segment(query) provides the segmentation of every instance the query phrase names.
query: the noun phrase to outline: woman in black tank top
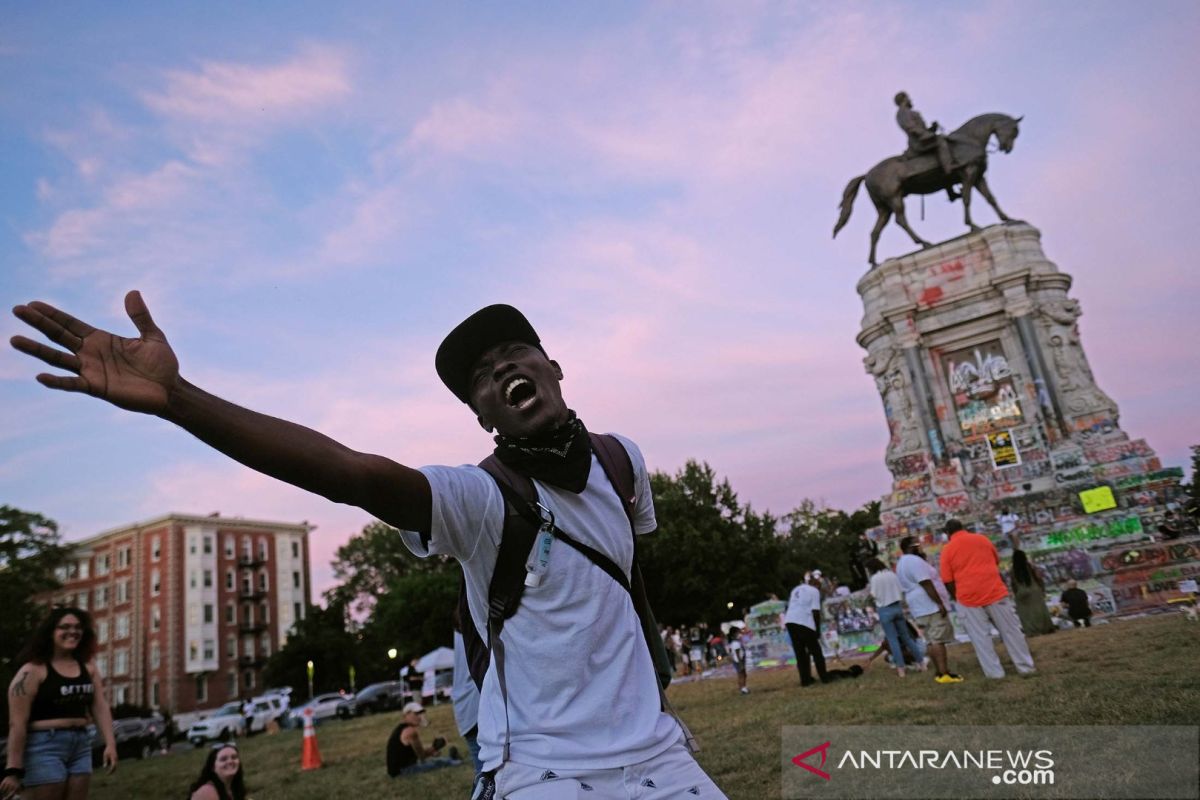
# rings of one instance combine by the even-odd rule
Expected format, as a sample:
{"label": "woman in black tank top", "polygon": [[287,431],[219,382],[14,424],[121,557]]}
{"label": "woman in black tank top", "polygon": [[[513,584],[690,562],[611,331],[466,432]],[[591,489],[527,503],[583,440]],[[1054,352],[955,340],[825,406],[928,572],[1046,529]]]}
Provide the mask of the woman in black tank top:
{"label": "woman in black tank top", "polygon": [[91,771],[91,742],[86,727],[93,721],[105,740],[104,761],[110,772],[116,767],[117,756],[110,708],[103,692],[102,678],[91,659],[97,645],[89,614],[79,608],[55,608],[39,626],[15,662],[21,665],[9,688],[9,738],[7,748],[7,764],[0,787],[0,800],[8,800],[20,791],[23,800],[83,800],[87,797]]}

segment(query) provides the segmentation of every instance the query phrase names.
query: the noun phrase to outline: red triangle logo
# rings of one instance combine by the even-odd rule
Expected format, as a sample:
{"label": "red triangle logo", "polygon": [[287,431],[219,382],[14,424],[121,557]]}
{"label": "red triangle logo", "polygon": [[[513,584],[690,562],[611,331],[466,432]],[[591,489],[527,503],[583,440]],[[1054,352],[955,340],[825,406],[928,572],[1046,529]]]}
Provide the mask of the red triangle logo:
{"label": "red triangle logo", "polygon": [[824,766],[827,759],[827,752],[832,742],[827,742],[812,748],[807,751],[796,756],[792,759],[792,763],[811,772],[827,781],[831,779],[831,775],[824,771],[805,762],[805,759],[819,752],[820,754],[820,766]]}

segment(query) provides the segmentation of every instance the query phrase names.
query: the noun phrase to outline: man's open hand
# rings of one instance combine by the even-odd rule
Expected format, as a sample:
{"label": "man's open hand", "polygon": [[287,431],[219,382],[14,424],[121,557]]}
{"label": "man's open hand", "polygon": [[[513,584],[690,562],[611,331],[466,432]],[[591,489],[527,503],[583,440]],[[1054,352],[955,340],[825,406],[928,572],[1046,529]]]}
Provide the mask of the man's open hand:
{"label": "man's open hand", "polygon": [[156,326],[139,292],[131,291],[125,297],[125,309],[140,334],[139,338],[124,338],[93,327],[50,305],[37,301],[13,308],[14,315],[66,350],[60,350],[22,336],[15,336],[10,340],[13,347],[54,367],[71,372],[74,377],[41,373],[36,379],[47,387],[65,391],[87,393],[125,409],[154,414],[162,414],[178,378],[178,361],[161,330]]}

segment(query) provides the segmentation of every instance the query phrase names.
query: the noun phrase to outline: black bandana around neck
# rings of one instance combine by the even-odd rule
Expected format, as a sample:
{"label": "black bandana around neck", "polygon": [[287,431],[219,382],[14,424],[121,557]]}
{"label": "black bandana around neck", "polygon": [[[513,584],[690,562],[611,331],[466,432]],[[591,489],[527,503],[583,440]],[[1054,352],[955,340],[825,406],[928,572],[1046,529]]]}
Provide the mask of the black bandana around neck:
{"label": "black bandana around neck", "polygon": [[517,471],[530,477],[578,494],[582,492],[586,486],[590,471],[592,450],[587,430],[574,411],[569,411],[567,421],[552,430],[524,437],[512,437],[500,434],[494,437],[496,445],[494,453],[501,462]]}

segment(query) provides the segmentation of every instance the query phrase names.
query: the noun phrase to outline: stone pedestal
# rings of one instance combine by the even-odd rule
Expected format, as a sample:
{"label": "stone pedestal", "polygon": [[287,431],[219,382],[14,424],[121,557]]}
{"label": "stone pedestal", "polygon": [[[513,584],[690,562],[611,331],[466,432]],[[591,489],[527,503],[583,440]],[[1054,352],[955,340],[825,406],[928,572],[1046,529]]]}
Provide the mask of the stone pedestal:
{"label": "stone pedestal", "polygon": [[[1084,352],[1077,322],[1082,309],[1068,294],[1073,280],[1044,256],[1038,231],[1026,223],[1008,222],[968,234],[927,249],[885,261],[862,277],[857,286],[865,307],[858,341],[867,351],[864,362],[881,395],[890,436],[885,459],[894,479],[892,491],[882,499],[883,540],[914,534],[935,545],[945,520],[955,516],[974,530],[999,534],[997,516],[1005,510],[1020,516],[1023,547],[1029,552],[1054,552],[1071,543],[1117,544],[1146,539],[1179,493],[1180,469],[1164,469],[1145,440],[1131,438],[1120,428],[1117,404],[1097,385]],[[1095,510],[1090,495],[1087,510],[1079,492],[1100,487],[1111,488],[1116,508]]]}

